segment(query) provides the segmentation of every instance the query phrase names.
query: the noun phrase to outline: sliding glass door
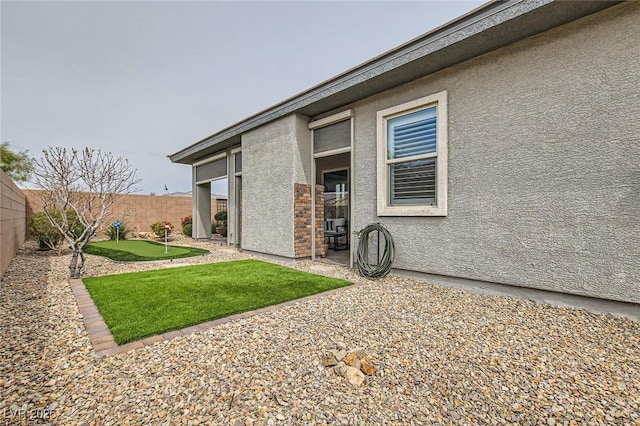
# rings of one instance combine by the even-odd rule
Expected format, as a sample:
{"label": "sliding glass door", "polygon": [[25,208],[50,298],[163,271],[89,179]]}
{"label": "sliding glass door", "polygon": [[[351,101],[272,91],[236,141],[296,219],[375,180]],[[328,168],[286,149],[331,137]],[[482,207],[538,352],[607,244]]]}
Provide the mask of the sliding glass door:
{"label": "sliding glass door", "polygon": [[324,215],[325,219],[341,219],[348,220],[349,216],[349,176],[348,169],[332,170],[323,172],[323,180],[325,201],[324,204]]}

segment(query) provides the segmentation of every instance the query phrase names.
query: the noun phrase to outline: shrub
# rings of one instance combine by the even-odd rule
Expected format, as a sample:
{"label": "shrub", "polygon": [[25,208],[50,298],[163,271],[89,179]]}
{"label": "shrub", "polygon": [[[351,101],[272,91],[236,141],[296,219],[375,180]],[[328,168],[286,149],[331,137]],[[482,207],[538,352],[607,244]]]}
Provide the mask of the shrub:
{"label": "shrub", "polygon": [[192,216],[190,215],[191,216],[187,216],[181,219],[181,225],[184,231],[185,226],[188,225],[192,225]]}
{"label": "shrub", "polygon": [[132,231],[124,222],[121,222],[121,226],[120,226],[119,230],[115,227],[113,223],[106,228],[103,234],[108,237],[110,240],[114,240],[118,239],[122,240],[126,240],[128,236]]}
{"label": "shrub", "polygon": [[[35,212],[28,227],[29,236],[38,240],[40,248],[44,250],[49,249],[56,249],[63,242],[64,238],[62,234],[56,227],[52,225],[44,211]],[[76,212],[73,210],[66,211],[66,217],[69,228],[72,229],[74,236],[80,236],[84,230],[84,226],[78,219]],[[62,224],[62,215],[59,209],[53,209],[48,211],[56,223]]]}
{"label": "shrub", "polygon": [[192,237],[192,224],[190,223],[188,223],[184,225],[183,229],[183,233],[185,236]]}
{"label": "shrub", "polygon": [[214,219],[218,222],[222,222],[222,221],[226,222],[227,220],[227,211],[225,210],[223,210],[218,212],[214,215]]}
{"label": "shrub", "polygon": [[[151,230],[159,237],[164,237],[165,227],[165,223],[164,221],[160,221],[150,225]],[[174,228],[174,227],[170,222],[169,225],[171,229],[167,231],[167,235],[170,235]]]}
{"label": "shrub", "polygon": [[217,226],[216,222],[213,222],[211,225],[211,233],[214,234],[216,233],[216,226]]}
{"label": "shrub", "polygon": [[54,249],[59,245],[63,238],[59,230],[52,225],[43,211],[34,213],[34,214],[28,227],[28,235],[39,241],[39,246],[41,250]]}
{"label": "shrub", "polygon": [[227,211],[223,210],[216,213],[214,217],[215,219],[215,227],[216,229],[214,230],[212,225],[212,233],[216,232],[217,233],[223,236],[226,236],[227,220]]}

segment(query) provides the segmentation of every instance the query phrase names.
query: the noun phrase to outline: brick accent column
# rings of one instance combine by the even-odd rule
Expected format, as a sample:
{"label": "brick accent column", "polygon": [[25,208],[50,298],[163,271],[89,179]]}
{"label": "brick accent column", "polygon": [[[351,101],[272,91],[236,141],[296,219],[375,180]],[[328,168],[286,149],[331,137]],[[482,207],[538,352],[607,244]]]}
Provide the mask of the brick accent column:
{"label": "brick accent column", "polygon": [[324,201],[324,186],[320,185],[316,185],[316,210],[315,214],[316,238],[316,256],[322,257],[326,256],[327,250],[327,244],[324,237]]}
{"label": "brick accent column", "polygon": [[[311,186],[306,184],[295,183],[294,188],[294,249],[296,258],[311,257],[311,209],[312,205],[311,200]],[[325,256],[326,252],[326,244],[324,240],[324,188],[320,185],[316,185],[316,256]]]}

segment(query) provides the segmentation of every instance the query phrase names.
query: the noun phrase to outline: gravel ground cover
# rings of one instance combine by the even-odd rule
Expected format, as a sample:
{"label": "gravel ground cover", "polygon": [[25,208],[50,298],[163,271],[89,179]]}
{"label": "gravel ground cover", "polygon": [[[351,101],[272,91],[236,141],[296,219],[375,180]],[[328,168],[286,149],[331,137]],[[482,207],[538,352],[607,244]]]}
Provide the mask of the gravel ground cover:
{"label": "gravel ground cover", "polygon": [[[0,424],[45,423],[66,425],[187,424],[540,424],[640,424],[640,324],[627,319],[496,296],[478,295],[393,275],[371,284],[341,266],[327,266],[322,273],[363,283],[334,294],[106,358],[95,357],[67,281],[69,253],[60,257],[36,251],[30,244],[15,258],[0,285]],[[319,356],[337,341],[365,349],[379,370],[359,387],[353,387],[319,363]],[[163,267],[157,263],[124,264],[88,255],[86,276]],[[211,254],[181,261],[187,263],[203,263],[251,257],[229,249],[209,246]],[[318,265],[304,260],[293,265],[298,269],[315,271]],[[20,407],[35,418],[28,421],[20,412]]]}

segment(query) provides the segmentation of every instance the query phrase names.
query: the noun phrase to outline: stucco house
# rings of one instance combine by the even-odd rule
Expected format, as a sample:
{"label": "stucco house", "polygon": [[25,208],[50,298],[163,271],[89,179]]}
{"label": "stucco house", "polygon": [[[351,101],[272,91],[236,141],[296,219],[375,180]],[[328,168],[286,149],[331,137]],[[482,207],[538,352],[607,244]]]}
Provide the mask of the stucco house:
{"label": "stucco house", "polygon": [[[169,156],[171,161],[193,166],[194,237],[210,237],[210,181],[227,177],[229,185],[229,242],[246,250],[291,258],[324,256],[327,248],[323,232],[326,218],[342,218],[352,232],[377,221],[388,227],[397,245],[394,268],[439,276],[456,277],[640,304],[640,2],[635,2],[527,0],[489,3],[447,24],[197,142]],[[351,259],[357,244],[349,244]]]}

